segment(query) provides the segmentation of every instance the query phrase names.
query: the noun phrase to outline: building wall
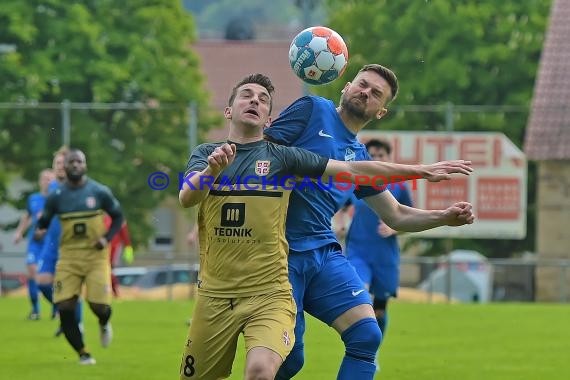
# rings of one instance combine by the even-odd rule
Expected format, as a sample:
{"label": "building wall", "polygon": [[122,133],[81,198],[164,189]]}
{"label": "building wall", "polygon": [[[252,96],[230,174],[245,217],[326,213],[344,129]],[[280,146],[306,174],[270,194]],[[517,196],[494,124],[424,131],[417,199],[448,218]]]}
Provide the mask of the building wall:
{"label": "building wall", "polygon": [[[537,201],[537,251],[539,259],[570,259],[570,160],[541,161],[538,166]],[[540,302],[559,302],[562,298],[561,289],[570,289],[570,268],[566,269],[565,279],[563,269],[556,267],[538,267],[536,271],[536,300]],[[565,287],[562,286],[565,281]]]}

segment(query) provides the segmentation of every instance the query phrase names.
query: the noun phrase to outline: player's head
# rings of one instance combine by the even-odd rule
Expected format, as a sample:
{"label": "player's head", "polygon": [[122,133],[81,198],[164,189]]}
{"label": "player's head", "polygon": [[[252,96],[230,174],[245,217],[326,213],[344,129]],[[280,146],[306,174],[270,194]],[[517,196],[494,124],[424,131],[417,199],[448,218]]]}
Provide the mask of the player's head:
{"label": "player's head", "polygon": [[65,157],[69,150],[66,146],[62,146],[59,150],[54,153],[54,156],[52,166],[56,179],[61,182],[61,181],[65,180],[66,176],[65,168],[64,167]]}
{"label": "player's head", "polygon": [[365,145],[367,150],[369,154],[373,160],[382,161],[390,161],[390,157],[392,149],[391,145],[388,141],[377,139],[373,139],[368,141]]}
{"label": "player's head", "polygon": [[235,123],[239,123],[254,126],[265,126],[269,125],[272,106],[272,96],[274,91],[274,87],[269,78],[262,74],[254,74],[246,77],[239,82],[232,90],[225,112],[225,117],[231,120]]}
{"label": "player's head", "polygon": [[341,108],[351,117],[365,123],[375,119],[379,119],[384,116],[387,112],[386,106],[397,96],[398,90],[398,80],[396,76],[390,69],[378,64],[368,64],[361,68],[355,77],[352,82],[348,82],[342,90],[341,101]]}
{"label": "player's head", "polygon": [[65,170],[67,177],[70,182],[76,183],[81,181],[84,177],[87,171],[87,167],[85,154],[80,150],[75,148],[71,148],[65,157]]}
{"label": "player's head", "polygon": [[40,173],[38,177],[38,181],[41,194],[42,193],[47,193],[50,184],[54,179],[55,178],[54,171],[51,169],[45,169],[40,172]]}

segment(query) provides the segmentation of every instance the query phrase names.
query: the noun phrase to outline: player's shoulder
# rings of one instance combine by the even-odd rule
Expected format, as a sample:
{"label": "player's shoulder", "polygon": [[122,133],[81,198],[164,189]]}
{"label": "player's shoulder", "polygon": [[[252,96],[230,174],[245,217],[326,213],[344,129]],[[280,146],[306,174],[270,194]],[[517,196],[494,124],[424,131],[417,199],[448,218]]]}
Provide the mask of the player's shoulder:
{"label": "player's shoulder", "polygon": [[209,154],[215,150],[215,148],[222,146],[227,141],[221,141],[219,142],[211,142],[203,143],[199,145],[194,149],[193,153],[198,152],[206,153]]}
{"label": "player's shoulder", "polygon": [[296,152],[299,148],[284,145],[270,141],[266,140],[264,140],[265,142],[264,149],[267,149],[267,151],[275,156],[279,156],[280,157],[286,154]]}
{"label": "player's shoulder", "polygon": [[312,102],[312,103],[321,107],[331,107],[331,106],[335,107],[333,102],[329,99],[321,96],[313,95],[307,95],[308,100]]}
{"label": "player's shoulder", "polygon": [[89,177],[88,177],[86,181],[85,188],[91,192],[98,193],[111,193],[110,189],[107,185],[103,184],[100,182]]}
{"label": "player's shoulder", "polygon": [[45,198],[45,195],[40,192],[35,192],[31,194],[30,194],[28,199],[29,199],[30,202],[34,202],[43,199],[41,198]]}

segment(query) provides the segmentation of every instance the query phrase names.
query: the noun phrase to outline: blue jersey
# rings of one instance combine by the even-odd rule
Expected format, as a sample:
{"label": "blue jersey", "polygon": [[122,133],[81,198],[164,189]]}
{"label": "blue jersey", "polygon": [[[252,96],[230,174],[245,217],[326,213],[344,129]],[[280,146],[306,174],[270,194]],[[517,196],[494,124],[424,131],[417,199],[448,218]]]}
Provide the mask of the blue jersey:
{"label": "blue jersey", "polygon": [[[353,256],[361,256],[367,260],[372,260],[381,266],[393,267],[399,265],[399,246],[397,238],[395,234],[385,238],[378,234],[378,227],[381,221],[377,214],[362,200],[353,199],[352,202],[354,206],[354,214],[346,239],[346,251],[349,259]],[[406,185],[403,181],[402,183],[390,184],[387,188],[401,204],[412,207],[412,201]]]}
{"label": "blue jersey", "polygon": [[41,247],[43,239],[39,240],[35,240],[33,237],[37,222],[42,211],[44,207],[45,203],[46,196],[39,192],[37,192],[30,195],[27,202],[27,211],[31,218],[31,223],[27,235],[29,245],[28,250],[29,250],[34,246]]}
{"label": "blue jersey", "polygon": [[[356,161],[371,160],[365,146],[357,140],[356,135],[346,128],[336,109],[333,102],[325,98],[313,96],[307,96],[299,99],[286,108],[272,124],[264,132],[269,139],[277,143],[289,146],[300,147],[329,158],[345,161]],[[332,186],[320,187],[307,187],[299,186],[292,192],[289,203],[286,227],[286,237],[292,251],[302,252],[338,242],[331,226],[332,217],[346,202],[354,193],[360,198],[382,192],[371,187],[363,187],[355,191],[354,186],[347,191],[343,183],[343,190]]]}
{"label": "blue jersey", "polygon": [[[58,257],[58,249],[61,232],[61,227],[59,219],[56,215],[52,220],[50,224],[47,229],[45,237],[45,242],[44,255],[47,255],[49,257]],[[60,184],[55,180],[50,183],[48,188],[48,192],[50,193],[58,188]]]}

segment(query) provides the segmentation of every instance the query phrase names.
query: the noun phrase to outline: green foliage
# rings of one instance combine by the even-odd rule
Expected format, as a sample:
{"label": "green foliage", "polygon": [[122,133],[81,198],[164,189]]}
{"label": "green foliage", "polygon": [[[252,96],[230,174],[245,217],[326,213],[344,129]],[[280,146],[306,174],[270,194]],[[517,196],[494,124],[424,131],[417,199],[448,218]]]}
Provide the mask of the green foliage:
{"label": "green foliage", "polygon": [[[379,63],[392,68],[399,77],[400,92],[388,115],[379,122],[371,122],[370,129],[416,130],[495,131],[504,132],[518,147],[522,146],[527,116],[550,9],[551,1],[534,0],[516,1],[497,1],[493,0],[469,1],[428,0],[407,2],[382,0],[325,0],[330,18],[328,25],[340,33],[347,43],[349,50],[349,65],[342,79],[322,88],[314,88],[315,92],[338,100],[341,87],[366,63]],[[498,240],[454,241],[456,247],[474,246],[483,253],[492,256],[505,256],[517,251],[534,250],[534,165],[529,165],[529,187],[528,236],[522,241],[505,241],[499,244]],[[485,110],[455,110],[446,118],[445,106],[448,102],[457,105],[518,106],[510,109],[489,107]],[[420,112],[410,112],[408,105],[435,105],[432,109]],[[433,241],[433,253],[443,253],[442,241]]]}
{"label": "green foliage", "polygon": [[[152,230],[145,217],[166,195],[177,196],[177,186],[171,183],[170,191],[150,191],[146,181],[149,174],[156,171],[174,173],[184,170],[188,154],[188,103],[194,102],[205,112],[207,98],[197,55],[190,49],[195,37],[195,26],[191,15],[183,10],[180,2],[165,0],[134,0],[126,2],[106,0],[72,1],[4,0],[0,9],[0,42],[17,45],[15,52],[0,55],[0,102],[20,102],[25,107],[0,110],[0,146],[3,170],[18,172],[35,183],[39,169],[51,166],[52,153],[62,144],[62,116],[59,105],[65,100],[77,103],[125,103],[112,109],[71,111],[71,144],[85,151],[89,167],[89,175],[109,186],[122,203],[136,243],[145,243]],[[203,130],[209,127],[211,120],[203,118],[198,127]],[[36,103],[39,107],[30,109]]]}

